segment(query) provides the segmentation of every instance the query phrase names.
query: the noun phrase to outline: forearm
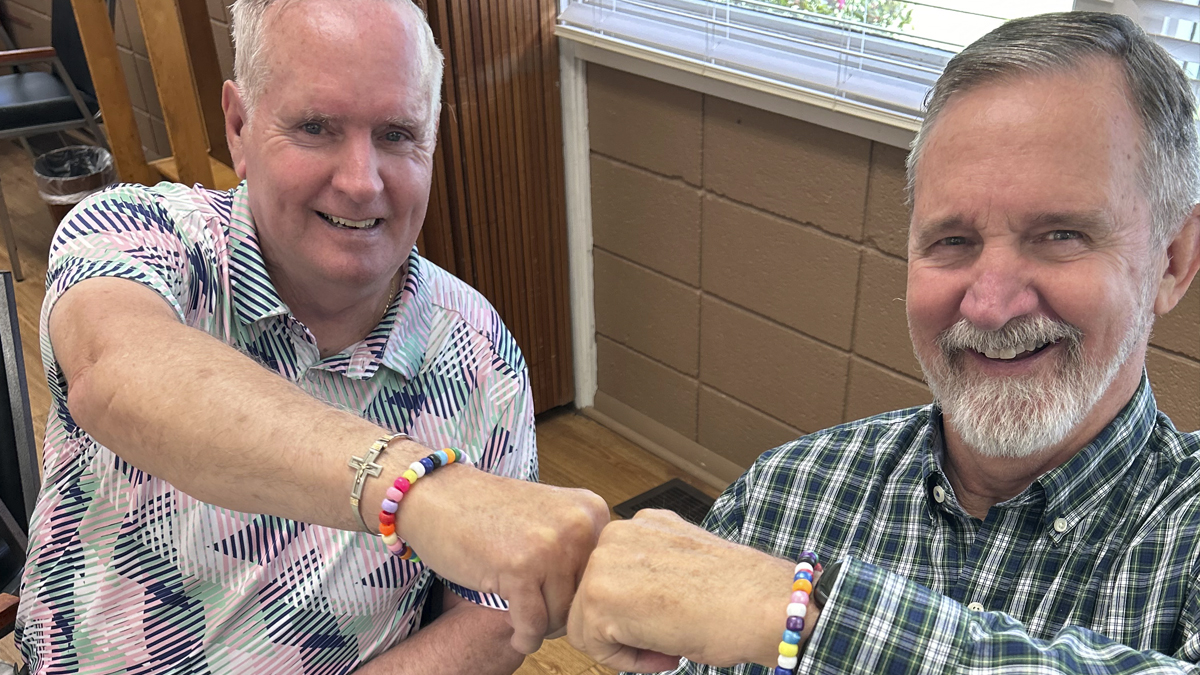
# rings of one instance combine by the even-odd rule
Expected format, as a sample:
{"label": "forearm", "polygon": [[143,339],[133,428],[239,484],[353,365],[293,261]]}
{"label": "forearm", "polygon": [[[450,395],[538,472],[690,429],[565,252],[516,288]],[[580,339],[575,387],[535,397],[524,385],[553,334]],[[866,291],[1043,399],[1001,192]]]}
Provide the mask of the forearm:
{"label": "forearm", "polygon": [[[360,529],[347,502],[353,473],[346,463],[352,454],[362,455],[374,440],[386,432],[374,424],[316,400],[291,383],[210,336],[182,324],[155,293],[125,280],[93,279],[70,290],[58,302],[50,319],[51,339],[68,380],[68,402],[73,418],[92,436],[138,468],[165,479],[197,499],[239,511],[260,512],[343,529]],[[395,474],[424,451],[415,444],[395,443],[381,460]],[[369,480],[365,500],[382,498],[382,480]]]}
{"label": "forearm", "polygon": [[510,675],[522,664],[524,656],[513,649],[509,642],[513,633],[504,612],[483,607],[468,602],[445,590],[443,614],[429,625],[355,671],[358,675],[454,675],[464,673],[476,675]]}

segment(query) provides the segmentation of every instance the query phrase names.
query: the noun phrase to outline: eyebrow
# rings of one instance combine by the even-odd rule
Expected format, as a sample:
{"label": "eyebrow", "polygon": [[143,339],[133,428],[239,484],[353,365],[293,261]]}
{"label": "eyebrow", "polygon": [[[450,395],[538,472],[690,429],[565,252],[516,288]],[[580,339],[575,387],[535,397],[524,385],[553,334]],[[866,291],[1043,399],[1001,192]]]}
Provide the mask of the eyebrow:
{"label": "eyebrow", "polygon": [[918,246],[922,246],[931,241],[939,239],[947,232],[960,230],[967,225],[967,219],[958,214],[938,219],[927,225],[918,223],[913,223],[914,241]]}
{"label": "eyebrow", "polygon": [[[318,112],[312,109],[306,109],[300,112],[300,117],[305,120],[326,124],[341,122],[344,118],[339,115],[332,115]],[[400,116],[384,119],[381,126],[390,126],[408,129],[420,129],[424,126],[422,122],[409,117]]]}

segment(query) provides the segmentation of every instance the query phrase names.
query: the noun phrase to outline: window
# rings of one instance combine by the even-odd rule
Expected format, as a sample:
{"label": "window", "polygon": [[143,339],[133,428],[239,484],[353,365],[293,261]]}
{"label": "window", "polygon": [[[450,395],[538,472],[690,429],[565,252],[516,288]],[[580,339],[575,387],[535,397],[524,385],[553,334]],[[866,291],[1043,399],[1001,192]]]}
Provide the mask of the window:
{"label": "window", "polygon": [[574,41],[773,93],[783,91],[808,103],[912,130],[919,126],[924,98],[948,60],[963,47],[1005,21],[1020,16],[1076,8],[1129,13],[1178,59],[1200,91],[1200,0],[565,0],[557,34]]}

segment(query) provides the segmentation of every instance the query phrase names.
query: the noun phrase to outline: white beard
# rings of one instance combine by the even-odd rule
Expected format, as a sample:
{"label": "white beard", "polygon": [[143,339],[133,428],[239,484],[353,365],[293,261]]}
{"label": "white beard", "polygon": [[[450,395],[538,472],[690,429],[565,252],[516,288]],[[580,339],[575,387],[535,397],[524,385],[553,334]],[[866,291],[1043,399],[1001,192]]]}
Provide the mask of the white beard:
{"label": "white beard", "polygon": [[[964,319],[937,337],[938,352],[931,363],[918,354],[925,377],[945,416],[969,447],[985,456],[1019,458],[1029,457],[1061,443],[1079,426],[1108,389],[1128,357],[1148,336],[1154,317],[1147,294],[1154,289],[1143,289],[1142,310],[1132,319],[1117,350],[1107,362],[1085,358],[1082,347],[1083,333],[1071,325],[1043,317],[1023,317],[1013,320],[997,331],[980,331]],[[964,371],[965,349],[976,350],[1014,348],[1031,341],[1039,343],[1059,341],[1053,370],[1029,376],[1015,377],[989,377]]]}

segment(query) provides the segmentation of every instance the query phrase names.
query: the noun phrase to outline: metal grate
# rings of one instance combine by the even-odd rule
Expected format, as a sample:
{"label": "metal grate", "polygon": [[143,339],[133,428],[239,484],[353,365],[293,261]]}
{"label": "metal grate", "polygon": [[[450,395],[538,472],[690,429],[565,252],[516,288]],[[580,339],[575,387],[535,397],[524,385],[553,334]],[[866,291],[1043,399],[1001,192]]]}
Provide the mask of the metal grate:
{"label": "metal grate", "polygon": [[715,500],[680,479],[676,478],[617,505],[612,509],[623,518],[631,518],[639,510],[649,508],[671,510],[684,519],[699,525]]}

